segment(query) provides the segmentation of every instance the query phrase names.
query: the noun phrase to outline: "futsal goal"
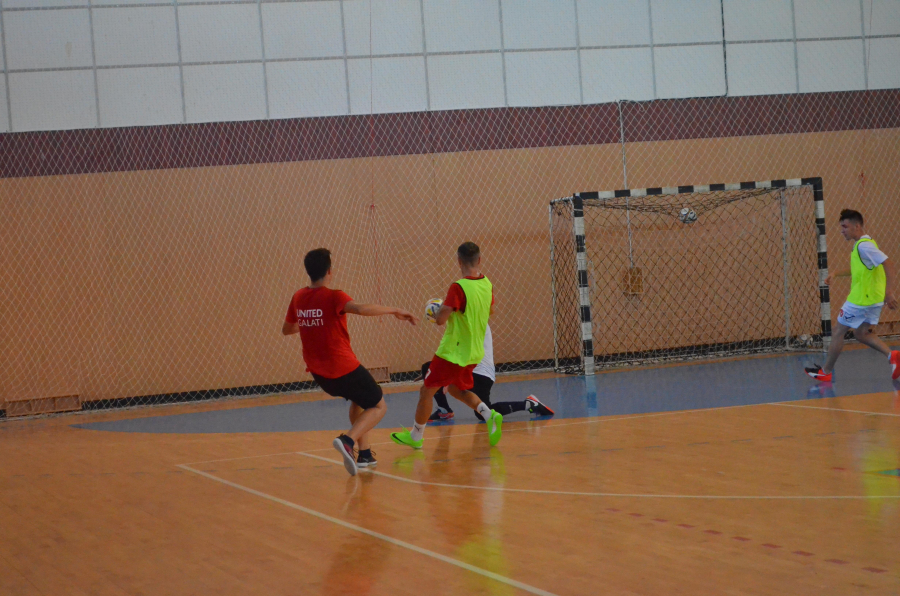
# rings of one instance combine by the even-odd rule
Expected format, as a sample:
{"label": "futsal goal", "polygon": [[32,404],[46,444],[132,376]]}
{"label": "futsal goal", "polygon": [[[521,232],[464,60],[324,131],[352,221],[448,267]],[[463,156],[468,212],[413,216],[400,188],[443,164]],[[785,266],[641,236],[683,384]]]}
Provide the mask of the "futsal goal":
{"label": "futsal goal", "polygon": [[828,275],[822,178],[795,179],[579,193],[550,202],[551,277],[554,336],[554,360],[557,370],[593,374],[596,367],[647,364],[754,353],[828,347],[831,334],[829,289],[823,282]]}

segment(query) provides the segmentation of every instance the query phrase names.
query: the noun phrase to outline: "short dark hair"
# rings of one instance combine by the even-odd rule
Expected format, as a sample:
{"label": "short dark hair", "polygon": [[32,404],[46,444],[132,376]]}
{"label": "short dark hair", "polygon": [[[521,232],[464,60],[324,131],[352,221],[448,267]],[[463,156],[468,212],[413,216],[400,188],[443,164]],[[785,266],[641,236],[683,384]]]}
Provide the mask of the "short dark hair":
{"label": "short dark hair", "polygon": [[466,264],[470,266],[475,265],[480,255],[480,249],[478,245],[468,240],[459,246],[457,252],[457,256]]}
{"label": "short dark hair", "polygon": [[863,217],[861,213],[857,211],[849,209],[845,209],[840,212],[839,222],[846,220],[857,223],[863,226],[864,222]]}
{"label": "short dark hair", "polygon": [[329,250],[325,248],[318,248],[308,252],[305,256],[304,260],[304,264],[306,271],[312,282],[315,282],[325,277],[325,276],[331,268],[331,254]]}

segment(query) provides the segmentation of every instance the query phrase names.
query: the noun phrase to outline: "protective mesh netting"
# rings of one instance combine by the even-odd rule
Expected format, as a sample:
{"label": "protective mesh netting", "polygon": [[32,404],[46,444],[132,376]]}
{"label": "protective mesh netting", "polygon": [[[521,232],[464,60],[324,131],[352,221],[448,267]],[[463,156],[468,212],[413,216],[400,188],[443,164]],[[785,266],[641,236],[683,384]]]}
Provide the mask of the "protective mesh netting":
{"label": "protective mesh netting", "polygon": [[[307,283],[301,260],[306,251],[323,245],[333,251],[335,284],[357,300],[400,306],[421,316],[427,299],[443,296],[459,274],[454,254],[459,243],[471,239],[483,246],[485,271],[497,286],[497,358],[501,371],[549,367],[550,313],[548,309],[546,218],[543,209],[512,211],[509,204],[534,181],[546,187],[535,195],[548,197],[546,161],[565,164],[567,149],[548,149],[549,160],[507,152],[428,153],[390,156],[405,141],[428,148],[430,141],[413,117],[405,121],[360,117],[358,131],[342,131],[342,157],[328,139],[329,130],[299,131],[295,121],[275,121],[262,130],[251,123],[235,124],[230,150],[203,125],[180,127],[180,145],[242,152],[244,164],[201,168],[195,153],[178,153],[167,130],[143,129],[144,159],[152,165],[164,161],[165,169],[73,175],[8,178],[0,182],[3,226],[0,266],[9,289],[0,320],[4,328],[2,396],[9,399],[76,394],[92,408],[123,397],[136,404],[234,394],[267,393],[309,388],[297,338],[283,338],[279,331],[292,293]],[[387,366],[394,380],[413,379],[439,343],[440,331],[430,324],[412,328],[393,320],[351,317],[350,330],[356,353],[367,367]],[[133,140],[124,134],[110,153],[134,151]],[[265,163],[274,152],[298,159],[291,163]],[[495,133],[515,134],[513,124],[503,131],[488,120],[482,125]],[[63,144],[79,135],[60,133],[54,141]],[[510,187],[504,181],[510,172],[517,182]]]}
{"label": "protective mesh netting", "polygon": [[[291,293],[306,283],[301,256],[312,247],[325,246],[334,252],[336,285],[359,301],[398,305],[420,314],[427,299],[441,297],[458,274],[453,251],[465,239],[482,245],[485,271],[496,285],[495,354],[502,371],[531,370],[555,365],[547,201],[584,190],[823,176],[831,262],[846,262],[849,249],[837,232],[836,217],[842,207],[858,208],[866,215],[868,230],[889,255],[900,254],[896,184],[900,114],[894,91],[743,98],[708,98],[545,108],[512,108],[140,128],[3,135],[3,178],[0,182],[0,275],[5,288],[0,317],[0,401],[77,394],[86,408],[124,398],[138,404],[177,399],[278,392],[309,387],[296,338],[284,339],[279,331]],[[699,290],[675,310],[648,308],[620,291],[622,261],[608,271],[594,270],[595,280],[608,274],[610,296],[594,299],[648,318],[639,325],[645,330],[663,326],[671,343],[657,346],[638,333],[608,334],[609,324],[597,325],[595,340],[610,353],[633,353],[737,340],[737,327],[714,332],[712,320],[697,326],[690,318],[706,295]],[[364,365],[387,367],[395,380],[409,379],[433,353],[441,332],[434,327],[407,328],[393,320],[351,319],[353,344]],[[703,215],[689,234],[712,243],[756,232],[778,214],[775,202],[727,219],[735,223],[703,233],[717,209]],[[766,321],[783,306],[780,264],[741,322]],[[715,271],[712,254],[702,254],[692,267],[671,277],[671,290],[685,289]],[[644,227],[660,226],[661,242],[679,243],[686,233],[673,218],[635,212]],[[778,242],[753,246],[749,258],[780,257]],[[832,305],[843,301],[849,284],[839,280],[832,289]],[[896,330],[897,312],[884,311],[882,333]],[[641,265],[647,277],[657,258],[647,247]],[[714,304],[721,309],[746,296],[736,291]],[[774,317],[771,341],[777,341],[783,316]],[[735,247],[726,257],[737,264],[746,256]],[[692,244],[672,252],[687,263]],[[601,226],[596,231],[621,244],[618,234]],[[746,206],[773,199],[762,197],[742,201]],[[799,306],[795,329],[806,324]]]}
{"label": "protective mesh netting", "polygon": [[[821,346],[821,336],[817,231],[812,188],[803,187],[687,193],[584,200],[584,229],[595,363],[599,366],[646,363]],[[571,229],[573,212],[570,200],[554,204],[554,280],[556,290],[557,352],[561,368],[580,367],[581,334]]]}

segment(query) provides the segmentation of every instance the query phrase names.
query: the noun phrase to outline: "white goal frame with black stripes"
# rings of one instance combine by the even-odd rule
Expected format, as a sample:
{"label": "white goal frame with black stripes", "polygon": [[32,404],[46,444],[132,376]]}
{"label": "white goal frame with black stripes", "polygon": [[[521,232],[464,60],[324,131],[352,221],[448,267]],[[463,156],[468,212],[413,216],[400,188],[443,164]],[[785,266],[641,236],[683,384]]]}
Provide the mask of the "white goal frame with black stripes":
{"label": "white goal frame with black stripes", "polygon": [[[761,189],[774,189],[807,186],[811,187],[815,206],[815,223],[818,235],[817,260],[822,346],[827,352],[832,332],[829,288],[825,283],[828,273],[823,184],[821,177],[803,178],[670,187],[663,187],[575,193],[571,196],[551,201],[550,207],[551,265],[553,272],[551,278],[553,297],[554,349],[555,366],[557,370],[571,372],[582,372],[586,375],[593,375],[597,367],[595,361],[587,252],[587,239],[585,234],[584,201],[637,197]],[[565,362],[559,352],[558,310],[560,306],[557,294],[557,276],[556,269],[559,258],[553,236],[553,209],[562,202],[572,203],[572,234],[575,254],[574,260],[577,289],[577,314],[580,325],[581,347],[580,362],[573,366],[571,362]]]}

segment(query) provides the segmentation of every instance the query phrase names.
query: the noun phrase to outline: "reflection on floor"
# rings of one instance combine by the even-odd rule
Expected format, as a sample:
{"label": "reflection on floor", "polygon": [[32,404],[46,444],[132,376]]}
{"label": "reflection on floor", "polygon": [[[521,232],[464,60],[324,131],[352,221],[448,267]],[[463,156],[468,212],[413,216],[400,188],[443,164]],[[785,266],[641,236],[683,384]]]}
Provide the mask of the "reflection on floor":
{"label": "reflection on floor", "polygon": [[189,404],[149,410],[100,412],[0,423],[0,594],[206,594],[229,595],[564,594],[900,594],[900,389],[890,382],[887,362],[870,350],[855,350],[842,356],[834,385],[817,385],[801,371],[812,357],[795,355],[531,381],[515,380],[496,385],[495,400],[519,399],[534,392],[558,412],[554,418],[536,420],[523,412],[508,417],[500,445],[491,448],[484,428],[460,408],[456,423],[427,430],[422,451],[392,444],[387,433],[412,419],[413,394],[389,395],[390,417],[370,434],[379,464],[351,478],[329,443],[345,425],[346,405],[341,399],[279,405],[274,399]]}

